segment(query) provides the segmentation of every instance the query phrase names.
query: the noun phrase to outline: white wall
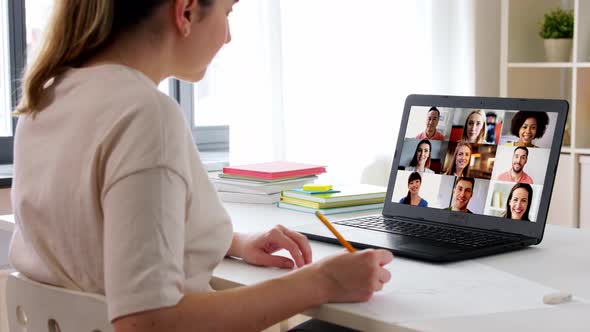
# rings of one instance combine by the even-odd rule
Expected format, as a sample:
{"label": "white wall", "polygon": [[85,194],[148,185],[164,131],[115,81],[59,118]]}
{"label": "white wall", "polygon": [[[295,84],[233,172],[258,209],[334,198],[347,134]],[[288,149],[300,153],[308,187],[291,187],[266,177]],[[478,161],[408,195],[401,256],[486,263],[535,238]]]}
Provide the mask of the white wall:
{"label": "white wall", "polygon": [[474,47],[475,55],[475,91],[476,95],[485,96],[500,96],[500,70],[501,20],[501,0],[474,0],[475,20],[475,43]]}

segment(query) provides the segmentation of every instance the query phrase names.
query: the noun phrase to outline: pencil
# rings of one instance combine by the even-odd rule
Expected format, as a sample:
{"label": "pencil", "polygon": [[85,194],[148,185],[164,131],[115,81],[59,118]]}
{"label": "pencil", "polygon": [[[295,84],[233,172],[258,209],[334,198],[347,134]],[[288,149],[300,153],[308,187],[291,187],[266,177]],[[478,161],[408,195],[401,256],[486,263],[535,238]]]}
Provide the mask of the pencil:
{"label": "pencil", "polygon": [[321,212],[317,211],[316,210],[315,214],[322,222],[334,235],[343,246],[351,253],[356,251],[352,246],[334,227],[326,218]]}

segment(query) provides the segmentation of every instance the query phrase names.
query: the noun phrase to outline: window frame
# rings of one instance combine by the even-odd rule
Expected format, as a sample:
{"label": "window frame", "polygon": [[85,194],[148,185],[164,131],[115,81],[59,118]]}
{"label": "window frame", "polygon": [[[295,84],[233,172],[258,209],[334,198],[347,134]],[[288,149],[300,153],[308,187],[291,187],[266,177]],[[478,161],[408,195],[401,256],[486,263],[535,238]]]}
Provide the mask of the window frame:
{"label": "window frame", "polygon": [[[8,51],[9,72],[10,81],[9,85],[11,98],[11,109],[15,110],[21,95],[20,84],[21,80],[20,77],[25,67],[26,55],[26,28],[25,23],[26,19],[25,6],[24,1],[9,1],[7,3],[7,26],[9,38]],[[0,164],[13,164],[13,158],[14,135],[17,123],[17,117],[12,118],[12,136],[8,137],[0,137]]]}
{"label": "window frame", "polygon": [[194,98],[194,84],[174,79],[171,82],[170,96],[177,100],[184,114],[192,132],[193,140],[200,152],[229,152],[229,125],[205,126],[195,126],[195,114],[198,114]]}

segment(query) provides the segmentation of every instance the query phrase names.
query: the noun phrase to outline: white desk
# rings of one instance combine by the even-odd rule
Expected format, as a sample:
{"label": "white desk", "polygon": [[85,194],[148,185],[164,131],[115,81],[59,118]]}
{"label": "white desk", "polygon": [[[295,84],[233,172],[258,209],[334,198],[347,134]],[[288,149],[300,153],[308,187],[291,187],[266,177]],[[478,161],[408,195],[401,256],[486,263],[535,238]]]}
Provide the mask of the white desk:
{"label": "white desk", "polygon": [[[572,302],[555,306],[541,304],[544,293],[533,293],[534,308],[522,308],[516,311],[507,311],[501,301],[496,306],[487,302],[497,294],[489,293],[489,289],[478,290],[476,282],[472,285],[474,294],[488,294],[479,298],[467,298],[465,302],[457,303],[454,299],[465,297],[464,289],[460,287],[453,290],[431,289],[433,293],[446,291],[437,295],[437,300],[446,299],[455,306],[465,304],[465,312],[485,312],[477,314],[457,314],[450,308],[441,308],[439,317],[432,318],[432,303],[423,294],[414,301],[401,300],[396,303],[396,296],[400,294],[400,290],[378,295],[367,304],[329,304],[305,313],[311,316],[365,331],[590,331],[590,304],[583,300],[590,300],[590,231],[548,225],[543,242],[539,245],[522,250],[463,262],[440,265],[419,262],[397,257],[391,264],[394,271],[391,282],[395,284],[396,280],[404,279],[403,283],[414,288],[406,275],[403,279],[396,267],[411,269],[418,275],[422,271],[439,271],[443,274],[466,270],[479,275],[468,275],[464,278],[469,284],[475,280],[486,280],[482,274],[489,274],[491,278],[504,277],[513,278],[520,282],[539,285],[534,289],[542,288],[571,291],[575,298]],[[263,231],[278,223],[291,227],[302,224],[319,222],[314,215],[280,209],[273,206],[230,203],[225,205],[233,219],[235,231]],[[237,260],[226,259],[213,274],[223,282],[236,285],[248,285],[281,275],[284,271],[252,267]],[[313,242],[314,261],[343,250],[340,246]],[[388,307],[374,309],[370,302],[382,303]],[[437,275],[431,275],[433,286],[438,288]],[[355,214],[331,216],[334,220]],[[445,311],[453,315],[445,317]],[[421,288],[428,291],[428,287]]]}
{"label": "white desk", "polygon": [[[542,244],[524,250],[462,262],[442,265],[423,263],[396,257],[390,266],[394,269],[391,285],[395,286],[396,281],[419,293],[415,296],[403,295],[404,288],[377,295],[367,303],[353,304],[330,304],[308,311],[307,315],[365,331],[548,331],[590,331],[590,304],[584,300],[590,300],[590,231],[548,225]],[[278,223],[289,227],[318,222],[313,215],[280,209],[273,206],[229,203],[225,205],[233,219],[235,231],[264,231]],[[215,282],[222,286],[249,285],[281,275],[288,271],[254,267],[234,259],[225,259],[214,272]],[[519,300],[515,298],[499,302],[495,296],[501,296],[472,281],[486,278],[514,280],[524,285],[532,284],[529,301],[520,309],[507,311],[506,307]],[[567,290],[573,293],[575,298],[572,302],[555,306],[542,305],[543,289]],[[339,246],[313,242],[314,261],[342,250]],[[455,287],[441,287],[437,282],[442,275],[470,271]],[[416,279],[417,285],[412,285],[412,276],[404,275],[404,271],[417,276],[426,271],[437,271],[437,273]],[[0,229],[10,229],[12,225],[9,218],[0,216]],[[445,305],[433,316],[433,302],[448,301],[448,309]],[[523,292],[515,282],[513,289],[498,289],[498,293],[512,292],[519,294]],[[466,292],[462,283],[468,283],[471,290]],[[459,306],[465,306],[464,312],[456,313]],[[348,217],[356,214],[346,214],[331,219]],[[457,303],[456,298],[464,298]]]}

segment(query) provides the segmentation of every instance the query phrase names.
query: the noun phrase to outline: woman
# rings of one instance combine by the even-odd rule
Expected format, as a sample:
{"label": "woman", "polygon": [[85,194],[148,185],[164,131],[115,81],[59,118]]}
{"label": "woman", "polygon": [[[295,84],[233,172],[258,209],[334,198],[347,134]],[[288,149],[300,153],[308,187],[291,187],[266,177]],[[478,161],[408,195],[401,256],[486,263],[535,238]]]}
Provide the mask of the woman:
{"label": "woman", "polygon": [[431,162],[431,144],[429,140],[424,139],[419,142],[417,146],[414,154],[409,166],[405,170],[412,172],[416,172],[434,174],[433,170],[429,169]]}
{"label": "woman", "polygon": [[471,144],[464,142],[459,142],[456,147],[454,153],[453,157],[450,164],[445,173],[447,175],[451,175],[459,177],[466,177],[468,174],[471,155]]}
{"label": "woman", "polygon": [[[14,267],[28,277],[41,282],[89,292],[105,294],[109,317],[116,332],[200,330],[259,331],[294,314],[327,302],[365,301],[390,278],[389,272],[381,267],[393,258],[387,250],[369,250],[330,257],[311,265],[311,249],[305,237],[280,225],[263,234],[233,234],[230,218],[221,204],[202,164],[179,106],[157,90],[157,84],[166,77],[173,76],[195,82],[202,79],[214,55],[230,38],[227,18],[236,0],[57,0],[39,55],[24,74],[22,99],[17,110],[20,116],[15,139],[15,173],[13,181],[12,202],[17,224],[11,247],[10,259]],[[296,271],[254,286],[211,293],[209,284],[213,269],[225,256],[236,256],[251,264],[286,268],[301,267]],[[281,249],[289,251],[294,260],[271,254]]]}
{"label": "woman", "polygon": [[506,203],[507,209],[505,214],[505,218],[517,220],[531,221],[529,217],[530,208],[533,197],[533,191],[531,185],[523,183],[516,183],[511,190]]}
{"label": "woman", "polygon": [[512,119],[510,130],[511,134],[520,138],[516,141],[507,143],[504,145],[511,146],[538,147],[533,144],[533,140],[539,138],[543,137],[544,134],[549,123],[549,116],[544,112],[518,111]]}
{"label": "woman", "polygon": [[481,110],[475,110],[470,113],[465,122],[461,141],[474,144],[480,144],[485,143],[486,127],[486,117],[485,113]]}
{"label": "woman", "polygon": [[406,196],[400,199],[399,203],[423,207],[428,207],[428,202],[419,196],[419,192],[421,185],[422,180],[421,176],[418,172],[414,172],[409,175],[408,181],[408,192]]}

